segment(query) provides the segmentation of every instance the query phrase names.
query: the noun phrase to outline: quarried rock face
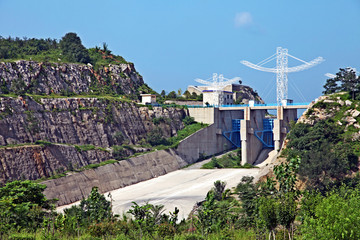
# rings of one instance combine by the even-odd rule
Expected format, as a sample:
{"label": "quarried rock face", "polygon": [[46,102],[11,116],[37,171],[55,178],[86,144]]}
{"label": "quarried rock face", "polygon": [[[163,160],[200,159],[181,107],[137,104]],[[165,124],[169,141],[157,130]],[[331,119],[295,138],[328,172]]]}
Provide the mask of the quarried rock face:
{"label": "quarried rock face", "polygon": [[[73,144],[84,145],[89,144],[100,147],[109,147],[113,145],[120,145],[124,143],[133,144],[138,143],[141,139],[145,138],[148,132],[157,127],[160,127],[165,137],[172,137],[176,132],[184,127],[182,120],[186,114],[183,109],[154,107],[152,110],[145,107],[137,107],[134,103],[97,98],[59,98],[47,99],[43,98],[35,100],[30,97],[4,97],[0,99],[0,145],[18,144],[25,143],[33,143],[39,140],[47,141],[52,143]],[[153,123],[153,118],[160,118],[165,121],[159,121],[157,126]]]}
{"label": "quarried rock face", "polygon": [[20,93],[43,94],[47,95],[52,93],[57,94],[69,95],[74,94],[96,94],[100,93],[107,94],[135,94],[138,87],[144,84],[142,77],[136,71],[133,63],[104,66],[96,70],[90,65],[58,63],[42,63],[31,61],[20,60],[15,62],[0,62],[0,94],[11,92]]}
{"label": "quarried rock face", "polygon": [[98,163],[111,159],[125,158],[137,152],[145,151],[147,149],[119,147],[117,151],[111,147],[125,145],[135,145],[147,138],[148,133],[159,127],[164,137],[172,137],[176,132],[184,127],[182,120],[187,114],[183,109],[155,107],[151,109],[144,107],[139,107],[133,103],[110,98],[34,98],[26,96],[20,97],[0,97],[0,147],[0,183],[18,179],[35,179],[51,176],[69,170],[80,168],[89,164]]}
{"label": "quarried rock face", "polygon": [[0,148],[0,183],[3,183],[9,180],[13,180],[26,179],[33,180],[58,174],[65,171],[83,167],[90,164],[100,163],[111,158],[111,151],[101,150],[95,150],[82,151],[76,150],[76,148],[72,146],[62,145],[51,145],[47,146],[35,145],[29,145],[27,146],[20,146],[16,147]]}

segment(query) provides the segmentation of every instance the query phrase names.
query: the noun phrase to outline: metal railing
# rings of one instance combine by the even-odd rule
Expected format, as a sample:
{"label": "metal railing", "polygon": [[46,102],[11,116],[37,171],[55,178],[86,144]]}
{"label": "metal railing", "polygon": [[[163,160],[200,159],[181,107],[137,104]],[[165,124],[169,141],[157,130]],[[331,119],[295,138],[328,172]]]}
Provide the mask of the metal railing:
{"label": "metal railing", "polygon": [[[269,107],[274,107],[278,106],[277,103],[269,103],[267,104],[255,104],[250,106],[249,104],[242,104],[224,105],[206,105],[208,106],[200,105],[185,105],[189,108],[204,108],[219,107],[223,108],[232,107]],[[310,104],[310,102],[301,102],[299,103],[287,103],[286,107],[287,106],[306,106]]]}
{"label": "metal railing", "polygon": [[[277,103],[270,103],[266,104],[256,104],[252,105],[246,104],[242,104],[224,105],[182,105],[180,106],[184,106],[188,108],[220,108],[218,107],[224,108],[228,108],[233,107],[231,108],[238,107],[276,107],[277,105]],[[311,103],[309,102],[301,102],[299,103],[287,103],[286,107],[287,106],[307,106]],[[179,106],[179,105],[173,104],[157,104],[152,106],[155,106],[153,107],[161,106],[170,107],[174,107]]]}

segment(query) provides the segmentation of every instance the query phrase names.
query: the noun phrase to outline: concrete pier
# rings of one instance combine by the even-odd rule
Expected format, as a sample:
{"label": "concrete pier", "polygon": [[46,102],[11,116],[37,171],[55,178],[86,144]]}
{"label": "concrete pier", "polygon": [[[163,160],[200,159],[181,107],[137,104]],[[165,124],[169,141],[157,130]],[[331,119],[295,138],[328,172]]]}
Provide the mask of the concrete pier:
{"label": "concrete pier", "polygon": [[[257,159],[263,148],[263,143],[255,136],[256,132],[263,130],[263,121],[268,110],[277,110],[277,115],[275,119],[273,119],[273,131],[274,149],[278,151],[280,150],[287,133],[290,131],[290,122],[296,120],[297,116],[297,109],[307,108],[307,105],[293,106],[284,106],[257,106],[241,107],[237,106],[231,107],[207,108],[189,108],[189,112],[190,116],[194,117],[195,121],[201,122],[209,124],[212,128],[216,128],[216,134],[207,135],[205,140],[198,139],[199,142],[205,143],[211,141],[211,149],[207,148],[207,152],[213,154],[230,148],[233,144],[223,136],[220,135],[225,131],[231,131],[233,127],[231,123],[233,119],[241,119],[240,124],[240,133],[242,157],[242,164],[248,163],[253,164]],[[212,139],[216,142],[214,142],[209,139]]]}

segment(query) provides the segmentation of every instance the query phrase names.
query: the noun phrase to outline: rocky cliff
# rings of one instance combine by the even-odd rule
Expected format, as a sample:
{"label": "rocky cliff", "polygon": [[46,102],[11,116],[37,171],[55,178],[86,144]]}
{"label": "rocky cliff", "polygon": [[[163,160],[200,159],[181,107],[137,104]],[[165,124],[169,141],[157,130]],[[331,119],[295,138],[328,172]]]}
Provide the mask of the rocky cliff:
{"label": "rocky cliff", "polygon": [[136,93],[137,88],[144,84],[142,77],[136,71],[132,63],[104,66],[94,69],[91,65],[58,63],[42,63],[31,61],[25,61],[21,60],[14,62],[0,62],[0,94],[12,92],[19,94],[25,93],[47,95],[52,93],[57,94],[69,95],[74,94],[97,94],[101,93],[106,94],[124,94],[131,95]]}
{"label": "rocky cliff", "polygon": [[99,163],[111,159],[123,159],[137,152],[148,151],[140,146],[154,129],[159,129],[164,137],[171,137],[184,127],[182,120],[187,114],[183,109],[139,106],[128,98],[138,99],[139,89],[146,88],[142,78],[136,71],[133,64],[129,63],[101,66],[95,69],[89,64],[44,63],[21,61],[0,63],[0,182],[17,179],[37,179],[43,177],[48,177],[65,171],[83,167],[89,164]]}
{"label": "rocky cliff", "polygon": [[183,127],[181,120],[186,114],[184,110],[173,108],[167,108],[155,107],[152,109],[145,107],[137,107],[135,103],[126,102],[112,98],[108,99],[104,98],[54,98],[48,99],[44,98],[36,99],[36,101],[31,97],[24,96],[15,98],[9,97],[0,97],[0,145],[4,145],[26,143],[32,143],[39,139],[53,143],[76,144],[82,145],[89,144],[102,147],[108,147],[114,145],[120,145],[126,142],[129,144],[137,144],[142,138],[146,138],[146,134],[156,126],[151,119],[156,118],[161,118],[166,120],[159,122],[159,126],[162,128],[164,136],[169,137],[174,135],[177,131]]}
{"label": "rocky cliff", "polygon": [[304,114],[299,118],[298,122],[308,124],[314,126],[318,121],[330,119],[340,126],[344,127],[346,134],[352,141],[356,141],[360,139],[360,104],[359,100],[353,100],[347,99],[347,93],[340,93],[329,95],[319,97],[317,101],[312,103]]}
{"label": "rocky cliff", "polygon": [[[112,98],[42,98],[34,99],[28,96],[20,97],[15,98],[9,97],[0,97],[0,145],[4,147],[0,148],[0,181],[23,178],[28,179],[35,179],[49,176],[62,171],[68,170],[72,167],[80,167],[114,158],[113,150],[109,147],[120,145],[135,145],[144,140],[149,132],[156,128],[160,128],[164,136],[169,137],[175,135],[177,131],[184,127],[182,120],[187,113],[181,109],[155,107],[151,109],[144,107],[139,107],[130,102],[126,102]],[[120,152],[114,153],[124,157],[143,150],[131,147],[120,149]],[[29,143],[38,143],[46,146],[28,146]],[[19,144],[27,144],[27,146],[19,146]],[[162,119],[156,122],[152,119]]]}

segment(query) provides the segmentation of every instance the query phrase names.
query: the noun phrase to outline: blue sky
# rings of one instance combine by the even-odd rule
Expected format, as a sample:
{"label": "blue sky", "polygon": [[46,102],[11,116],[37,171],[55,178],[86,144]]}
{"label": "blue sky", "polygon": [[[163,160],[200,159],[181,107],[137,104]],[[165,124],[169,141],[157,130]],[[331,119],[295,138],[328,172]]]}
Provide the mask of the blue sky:
{"label": "blue sky", "polygon": [[[360,0],[318,0],[314,1],[308,0],[297,1],[281,0],[246,1],[232,0],[221,1],[209,0],[185,0],[181,1],[161,0],[126,0],[88,1],[0,0],[0,35],[4,37],[53,38],[59,39],[68,32],[77,32],[86,47],[101,46],[105,41],[113,53],[123,56],[127,60],[135,63],[135,67],[143,76],[146,83],[159,92],[163,89],[167,91],[182,89],[184,91],[188,85],[196,85],[195,78],[207,79],[214,73],[222,73],[226,78],[241,77],[244,84],[251,86],[268,102],[276,102],[276,78],[275,74],[256,71],[240,64],[241,59],[256,63],[274,54],[278,46],[288,48],[290,54],[307,61],[322,55],[327,61],[306,71],[289,74],[289,97],[298,102],[312,100],[321,95],[322,87],[326,80],[325,73],[336,73],[340,67],[352,66],[360,70]],[[299,65],[301,62],[289,61],[289,66]],[[276,65],[274,61],[265,66],[271,67]]]}

